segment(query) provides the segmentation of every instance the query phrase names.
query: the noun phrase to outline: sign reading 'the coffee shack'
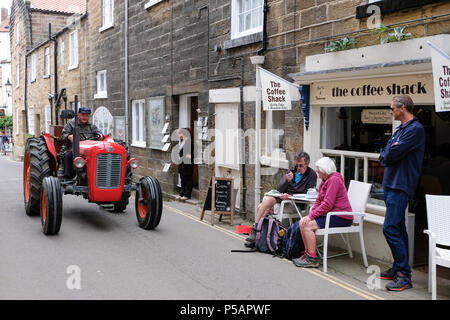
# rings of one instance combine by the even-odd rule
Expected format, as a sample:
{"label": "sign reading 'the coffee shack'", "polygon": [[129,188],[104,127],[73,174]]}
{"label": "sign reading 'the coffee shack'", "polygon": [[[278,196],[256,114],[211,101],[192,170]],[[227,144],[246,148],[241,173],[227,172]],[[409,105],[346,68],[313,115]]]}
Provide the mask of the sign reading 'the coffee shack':
{"label": "sign reading 'the coffee shack'", "polygon": [[370,79],[363,79],[340,81],[315,83],[311,85],[311,105],[356,105],[360,106],[375,105],[390,105],[394,96],[405,94],[410,95],[416,104],[434,104],[433,91],[433,78],[431,74],[425,74],[421,75],[413,75],[405,77],[374,78]]}

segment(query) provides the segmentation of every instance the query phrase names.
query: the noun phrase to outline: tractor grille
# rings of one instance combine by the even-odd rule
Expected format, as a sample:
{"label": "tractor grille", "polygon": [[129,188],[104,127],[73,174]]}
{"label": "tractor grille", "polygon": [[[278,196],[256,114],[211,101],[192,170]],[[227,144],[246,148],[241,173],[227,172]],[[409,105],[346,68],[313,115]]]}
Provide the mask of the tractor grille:
{"label": "tractor grille", "polygon": [[97,155],[96,180],[96,184],[97,188],[106,189],[117,189],[120,185],[121,177],[122,159],[121,155],[117,154],[111,154],[101,154]]}

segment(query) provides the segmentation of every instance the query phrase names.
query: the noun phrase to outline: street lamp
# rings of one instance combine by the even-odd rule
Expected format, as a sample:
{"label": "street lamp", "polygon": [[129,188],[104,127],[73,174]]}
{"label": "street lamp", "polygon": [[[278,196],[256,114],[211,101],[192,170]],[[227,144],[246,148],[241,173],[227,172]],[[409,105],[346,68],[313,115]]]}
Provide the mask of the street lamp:
{"label": "street lamp", "polygon": [[11,95],[12,84],[11,83],[8,77],[6,84],[5,82],[6,91],[8,95],[9,98]]}

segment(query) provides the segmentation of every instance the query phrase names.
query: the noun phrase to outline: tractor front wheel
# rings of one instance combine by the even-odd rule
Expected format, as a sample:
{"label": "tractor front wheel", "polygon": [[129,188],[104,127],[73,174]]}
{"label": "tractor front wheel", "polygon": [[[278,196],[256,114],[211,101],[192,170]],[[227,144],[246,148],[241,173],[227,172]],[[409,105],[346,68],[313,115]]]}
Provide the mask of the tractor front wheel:
{"label": "tractor front wheel", "polygon": [[52,176],[44,178],[41,191],[41,201],[40,212],[42,228],[45,235],[53,235],[59,232],[62,220],[62,198],[63,192],[59,180],[55,177]]}
{"label": "tractor front wheel", "polygon": [[141,228],[149,230],[157,227],[160,221],[162,213],[163,204],[162,193],[159,181],[155,178],[146,176],[148,177],[144,177],[140,180],[142,195],[142,201],[139,200],[139,195],[137,191],[135,201],[135,207],[138,223]]}

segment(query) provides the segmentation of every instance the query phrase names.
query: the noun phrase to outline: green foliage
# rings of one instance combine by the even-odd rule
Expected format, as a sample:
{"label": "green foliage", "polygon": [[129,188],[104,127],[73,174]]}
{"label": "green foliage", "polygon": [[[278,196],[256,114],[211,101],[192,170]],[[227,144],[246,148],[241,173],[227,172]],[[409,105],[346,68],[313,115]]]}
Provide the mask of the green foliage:
{"label": "green foliage", "polygon": [[5,117],[0,117],[0,131],[3,131],[7,128],[12,128],[13,124],[13,121],[12,116],[3,116]]}
{"label": "green foliage", "polygon": [[325,51],[333,52],[346,50],[354,47],[357,43],[355,39],[346,37],[346,38],[341,39],[336,41],[332,41],[326,46],[325,47]]}
{"label": "green foliage", "polygon": [[383,25],[380,25],[380,27],[376,29],[371,31],[372,34],[376,34],[380,41],[380,44],[388,43],[397,42],[405,40],[412,38],[412,34],[408,32],[409,33],[405,33],[407,26],[401,27],[395,27],[392,33],[390,28]]}

